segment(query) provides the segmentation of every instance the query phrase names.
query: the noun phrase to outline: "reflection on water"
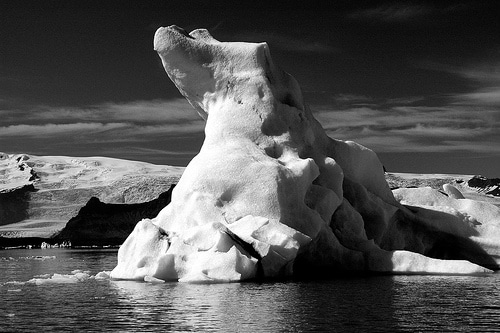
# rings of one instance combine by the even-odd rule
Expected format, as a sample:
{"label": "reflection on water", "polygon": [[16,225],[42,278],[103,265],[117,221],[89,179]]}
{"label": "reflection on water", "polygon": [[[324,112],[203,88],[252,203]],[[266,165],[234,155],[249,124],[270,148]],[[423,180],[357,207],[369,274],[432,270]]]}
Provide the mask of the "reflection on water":
{"label": "reflection on water", "polygon": [[[38,330],[65,331],[184,331],[263,332],[346,331],[409,331],[470,332],[498,331],[500,318],[500,275],[460,277],[446,276],[390,276],[343,278],[324,281],[214,284],[190,284],[174,283],[156,284],[100,279],[98,272],[111,270],[116,262],[116,250],[103,251],[56,249],[50,250],[18,250],[0,251],[0,331],[31,331]],[[62,283],[56,279],[54,274],[66,275],[69,279],[85,271],[75,283]],[[48,282],[36,284],[30,281],[35,277]]]}

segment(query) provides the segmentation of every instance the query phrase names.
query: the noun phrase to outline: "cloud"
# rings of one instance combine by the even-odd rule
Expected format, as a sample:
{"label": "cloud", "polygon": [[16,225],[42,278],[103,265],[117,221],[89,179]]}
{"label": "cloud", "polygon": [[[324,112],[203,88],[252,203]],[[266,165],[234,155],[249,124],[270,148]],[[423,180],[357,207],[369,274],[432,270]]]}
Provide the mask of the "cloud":
{"label": "cloud", "polygon": [[339,52],[339,50],[324,41],[315,39],[303,38],[281,34],[266,32],[242,32],[235,35],[231,35],[232,39],[248,42],[266,42],[270,45],[272,49],[277,48],[285,51],[305,53],[330,54]]}
{"label": "cloud", "polygon": [[500,63],[496,59],[493,61],[458,69],[450,69],[450,72],[474,82],[480,86],[475,90],[468,93],[458,94],[454,96],[457,103],[461,103],[479,105],[487,105],[500,107]]}
{"label": "cloud", "polygon": [[354,140],[379,152],[459,152],[500,154],[500,62],[496,59],[487,59],[482,62],[461,67],[433,62],[420,63],[418,67],[449,73],[469,82],[470,91],[452,94],[438,98],[431,96],[414,96],[386,99],[346,94],[332,96],[330,105],[325,104],[312,106],[317,118],[332,137],[345,140]]}
{"label": "cloud", "polygon": [[425,132],[415,128],[407,130],[381,130],[364,128],[362,131],[352,132],[348,131],[326,132],[332,137],[345,140],[353,140],[370,148],[379,153],[385,152],[386,153],[400,152],[409,153],[439,153],[460,152],[479,153],[500,154],[500,147],[498,144],[499,137],[482,137],[474,138],[471,132],[458,130],[454,131],[449,129],[435,128],[437,129],[428,128]]}
{"label": "cloud", "polygon": [[135,142],[148,141],[160,137],[168,137],[202,132],[203,128],[197,123],[168,124],[158,125],[146,125],[146,126],[128,123],[73,123],[69,124],[15,125],[0,127],[0,136],[4,138],[8,137],[21,139],[29,137],[40,139],[59,137],[63,140],[67,139],[74,140],[76,136],[80,142],[99,142],[104,143]]}
{"label": "cloud", "polygon": [[136,101],[125,103],[107,103],[98,106],[102,114],[116,118],[137,122],[165,122],[172,123],[188,121],[196,121],[203,122],[191,105],[184,99],[164,100],[140,101]]}
{"label": "cloud", "polygon": [[66,135],[73,135],[83,133],[102,133],[119,129],[130,126],[129,124],[123,123],[82,123],[60,124],[48,123],[50,124],[30,125],[23,124],[0,127],[0,136],[7,137],[21,137],[19,138],[30,136],[39,137]]}
{"label": "cloud", "polygon": [[485,109],[477,110],[474,114],[469,106],[443,106],[439,107],[423,106],[387,105],[385,102],[378,105],[363,107],[351,107],[345,106],[341,109],[335,109],[327,105],[318,106],[313,105],[312,107],[318,120],[327,128],[376,126],[382,128],[410,128],[419,124],[437,126],[452,126],[464,128],[468,127],[487,126],[491,125],[495,117],[495,111]]}
{"label": "cloud", "polygon": [[[432,17],[436,15],[444,15],[447,17],[452,14],[461,12],[466,13],[471,10],[480,7],[476,4],[472,3],[441,4],[437,3],[431,4],[432,3],[418,4],[405,2],[399,1],[401,2],[394,1],[396,2],[382,4],[375,7],[366,8],[357,10],[349,14],[349,18],[359,20],[376,22],[397,23],[422,22],[422,19]],[[442,20],[428,20],[429,23],[434,23],[439,22]]]}
{"label": "cloud", "polygon": [[171,100],[146,100],[117,103],[108,103],[79,107],[55,107],[42,105],[16,111],[16,122],[31,121],[44,121],[48,120],[61,122],[76,121],[86,121],[107,122],[116,121],[138,123],[173,123],[189,121],[202,121],[193,108],[185,99],[175,99]]}
{"label": "cloud", "polygon": [[[500,122],[500,110],[487,108],[472,108],[466,105],[447,105],[438,107],[398,104],[393,100],[389,100],[376,105],[360,107],[344,105],[342,109],[333,110],[331,106],[323,105],[312,105],[315,115],[330,136],[337,139],[356,141],[378,152],[455,152],[460,151],[496,153],[500,152]],[[416,97],[400,100],[422,100]]]}
{"label": "cloud", "polygon": [[453,95],[454,104],[472,105],[481,106],[495,106],[500,107],[500,61],[496,58],[492,59],[486,59],[481,62],[462,66],[458,66],[430,61],[423,61],[417,64],[418,67],[431,70],[449,73],[466,80],[470,82],[470,85],[476,87],[469,92],[461,93]]}
{"label": "cloud", "polygon": [[178,139],[182,138],[198,138],[203,135],[205,122],[197,115],[195,110],[183,99],[170,100],[134,101],[126,103],[109,103],[80,107],[58,107],[40,106],[17,110],[13,109],[0,111],[3,126],[0,125],[0,145],[7,149],[24,151],[36,146],[38,150],[50,147],[54,150],[65,149],[71,153],[73,145],[75,151],[83,152],[88,150],[101,151],[110,145],[112,150],[123,147],[167,144],[173,140],[181,146],[186,146],[183,142],[190,142],[194,139]]}
{"label": "cloud", "polygon": [[0,110],[4,126],[0,127],[0,134],[12,136],[45,135],[54,135],[60,133],[75,131],[86,131],[91,134],[104,130],[130,130],[130,134],[137,134],[158,133],[164,131],[164,134],[186,132],[202,132],[204,127],[204,122],[189,103],[183,99],[170,100],[135,101],[124,103],[108,103],[79,107],[52,107],[44,105],[31,107],[24,109],[8,109]]}
{"label": "cloud", "polygon": [[99,139],[103,142],[113,142],[136,141],[151,140],[160,137],[169,137],[183,135],[187,135],[196,133],[200,133],[203,131],[203,127],[198,123],[180,123],[178,124],[145,125],[135,125],[121,128],[114,132],[113,135],[108,135]]}
{"label": "cloud", "polygon": [[353,105],[354,104],[371,104],[375,102],[375,100],[373,97],[364,95],[348,94],[336,94],[333,98],[336,103],[343,104]]}
{"label": "cloud", "polygon": [[354,19],[365,19],[388,22],[403,22],[408,20],[426,15],[432,12],[432,8],[428,6],[421,5],[417,5],[401,3],[395,4],[388,4],[377,7],[360,10],[354,12],[350,14],[350,17]]}
{"label": "cloud", "polygon": [[490,87],[479,89],[473,92],[469,93],[459,94],[455,96],[458,103],[466,103],[486,105],[496,106],[500,107],[500,86],[495,87]]}
{"label": "cloud", "polygon": [[415,126],[409,128],[403,129],[391,129],[389,132],[398,135],[411,137],[438,138],[461,138],[465,139],[474,137],[483,136],[487,135],[492,132],[491,128],[480,127],[472,128],[465,128],[438,126],[433,126],[429,124],[424,125],[420,124],[416,124]]}
{"label": "cloud", "polygon": [[159,156],[174,157],[182,156],[185,157],[192,157],[198,153],[198,150],[174,150],[153,148],[139,147],[121,147],[115,148],[108,149],[103,149],[102,152],[106,155],[131,155],[139,157],[142,156],[151,156],[153,155],[159,157]]}
{"label": "cloud", "polygon": [[486,84],[491,83],[496,83],[500,82],[500,63],[497,63],[495,59],[494,61],[473,66],[462,68],[445,67],[450,72],[472,80]]}

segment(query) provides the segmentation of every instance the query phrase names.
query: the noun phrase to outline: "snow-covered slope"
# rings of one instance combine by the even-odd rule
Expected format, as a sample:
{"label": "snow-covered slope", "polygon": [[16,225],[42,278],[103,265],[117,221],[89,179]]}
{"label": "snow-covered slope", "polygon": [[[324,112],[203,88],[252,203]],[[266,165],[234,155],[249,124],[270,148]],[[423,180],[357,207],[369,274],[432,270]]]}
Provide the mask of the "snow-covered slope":
{"label": "snow-covered slope", "polygon": [[77,215],[80,208],[84,206],[91,197],[98,197],[101,201],[109,203],[136,203],[150,201],[169,189],[171,184],[177,182],[184,168],[179,167],[163,166],[140,162],[101,157],[38,156],[22,154],[0,154],[0,236],[9,237],[49,237],[64,227],[68,220]]}
{"label": "snow-covered slope", "polygon": [[391,189],[411,187],[428,187],[445,192],[443,186],[450,185],[458,189],[464,198],[487,202],[499,206],[500,204],[500,196],[496,195],[495,191],[500,184],[498,179],[489,179],[481,176],[473,175],[443,174],[427,174],[405,173],[392,173],[386,173],[386,179]]}
{"label": "snow-covered slope", "polygon": [[[197,282],[236,281],[260,277],[274,277],[331,272],[362,271],[401,273],[469,274],[498,269],[500,261],[500,237],[496,230],[500,216],[499,207],[486,203],[480,208],[459,202],[457,191],[448,188],[450,196],[429,188],[429,201],[453,207],[434,210],[428,202],[416,202],[413,191],[397,193],[397,201],[386,182],[383,167],[373,151],[356,143],[329,138],[304,102],[298,83],[274,64],[266,43],[220,43],[205,30],[199,29],[188,34],[179,27],[159,28],[155,36],[154,45],[171,80],[206,121],[204,143],[198,155],[191,161],[173,192],[171,202],[155,219],[145,219],[138,223],[119,251],[118,264],[111,274],[114,278],[149,280],[153,279]],[[425,204],[428,208],[413,207]]]}

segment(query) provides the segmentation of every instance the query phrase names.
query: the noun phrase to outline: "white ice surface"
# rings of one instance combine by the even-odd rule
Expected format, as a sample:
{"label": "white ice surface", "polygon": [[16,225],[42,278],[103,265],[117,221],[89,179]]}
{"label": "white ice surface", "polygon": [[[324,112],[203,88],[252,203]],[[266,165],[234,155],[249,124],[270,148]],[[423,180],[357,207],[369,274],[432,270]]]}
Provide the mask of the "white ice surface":
{"label": "white ice surface", "polygon": [[[214,39],[206,30],[198,29],[189,34],[175,26],[157,29],[153,44],[170,78],[206,122],[204,143],[198,155],[191,161],[173,192],[171,203],[154,219],[141,221],[120,249],[116,268],[111,273],[111,278],[157,281],[174,280],[199,283],[237,281],[260,277],[272,278],[323,271],[366,271],[397,273],[468,274],[485,272],[489,270],[467,260],[443,260],[426,256],[440,246],[442,239],[434,235],[429,224],[440,223],[427,220],[427,211],[414,212],[396,201],[385,180],[383,166],[373,151],[354,142],[337,140],[328,137],[303,100],[301,91],[295,79],[274,64],[267,43],[222,43]],[[468,237],[473,224],[463,220],[464,226],[454,226],[448,220],[442,232],[451,232],[452,237]],[[474,253],[469,255],[467,248],[459,254],[479,262]],[[429,193],[428,206],[436,200],[435,193]]]}

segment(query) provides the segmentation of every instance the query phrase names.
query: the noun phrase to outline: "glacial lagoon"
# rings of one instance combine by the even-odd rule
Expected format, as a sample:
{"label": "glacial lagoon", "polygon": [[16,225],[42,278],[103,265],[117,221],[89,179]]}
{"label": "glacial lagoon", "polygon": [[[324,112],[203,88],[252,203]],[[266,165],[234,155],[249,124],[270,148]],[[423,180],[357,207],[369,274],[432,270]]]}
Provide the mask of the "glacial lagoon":
{"label": "glacial lagoon", "polygon": [[436,331],[441,332],[500,332],[500,274],[477,276],[420,276],[416,275],[394,276],[345,277],[326,280],[271,282],[259,283],[252,282],[219,284],[153,283],[109,280],[103,272],[112,270],[116,264],[117,249],[64,249],[22,250],[0,250],[0,332],[58,331],[102,332],[107,331],[147,332],[152,331],[189,332],[351,332],[367,331],[372,332],[395,332]]}

